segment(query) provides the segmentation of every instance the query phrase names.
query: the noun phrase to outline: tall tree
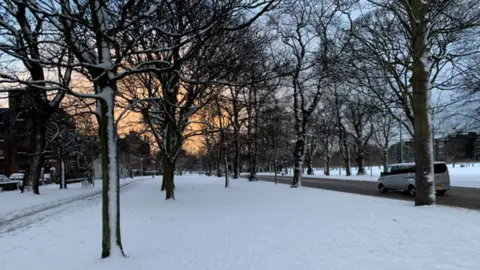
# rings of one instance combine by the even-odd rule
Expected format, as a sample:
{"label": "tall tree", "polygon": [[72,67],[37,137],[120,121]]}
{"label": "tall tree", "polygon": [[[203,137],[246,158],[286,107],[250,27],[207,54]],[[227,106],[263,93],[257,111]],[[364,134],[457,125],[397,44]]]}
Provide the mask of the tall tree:
{"label": "tall tree", "polygon": [[[29,157],[21,192],[26,185],[32,185],[34,194],[39,194],[39,181],[42,168],[44,164],[44,150],[46,146],[46,132],[48,120],[63,99],[65,93],[61,91],[53,94],[46,89],[50,86],[46,81],[50,78],[46,75],[52,71],[58,73],[58,79],[54,83],[65,87],[69,85],[72,69],[63,69],[56,65],[59,60],[70,55],[70,51],[57,45],[51,45],[49,40],[44,37],[48,35],[47,20],[44,16],[38,16],[26,2],[6,0],[0,3],[0,35],[2,39],[0,43],[0,58],[5,65],[0,66],[0,84],[7,85],[0,90],[10,92],[9,98],[19,101],[16,108],[18,113],[22,113],[22,118],[28,120],[21,125],[27,125],[30,141]],[[26,71],[24,75],[22,68]]]}
{"label": "tall tree", "polygon": [[356,94],[355,96],[355,91],[349,91],[352,96],[347,102],[345,110],[345,118],[349,127],[348,131],[349,135],[353,142],[353,149],[355,153],[355,159],[357,166],[357,175],[365,175],[365,154],[366,148],[369,143],[374,131],[372,119],[376,108],[370,104],[368,102],[362,95]]}
{"label": "tall tree", "polygon": [[[397,115],[393,114],[391,104],[398,104],[404,111],[409,123],[403,123],[415,140],[416,183],[417,192],[415,205],[429,205],[435,203],[435,193],[433,179],[433,165],[432,153],[431,122],[429,115],[434,109],[429,100],[433,89],[445,90],[459,87],[453,79],[466,71],[462,62],[478,49],[471,46],[469,37],[473,34],[478,32],[480,13],[478,8],[480,4],[477,0],[456,2],[447,0],[433,1],[416,1],[366,0],[377,8],[359,19],[351,31],[359,43],[359,47],[370,51],[371,55],[358,62],[352,61],[352,64],[359,64],[357,71],[365,76],[367,81],[373,82],[376,78],[369,75],[373,62],[382,67],[384,75],[381,79],[392,91],[392,96],[386,99],[377,92],[372,92],[379,97],[386,110],[391,112],[391,116],[399,120]],[[370,73],[373,76],[379,73]]]}
{"label": "tall tree", "polygon": [[319,150],[324,161],[324,174],[329,177],[330,171],[331,160],[333,155],[336,148],[337,131],[336,130],[336,120],[334,116],[335,114],[333,107],[330,103],[325,102],[315,113],[314,121],[317,123],[314,127],[315,134],[317,134],[316,139],[318,142],[320,150]]}
{"label": "tall tree", "polygon": [[[90,98],[95,100],[97,104],[96,116],[99,123],[99,133],[101,148],[103,188],[103,212],[102,258],[110,257],[111,253],[124,255],[121,239],[120,226],[120,219],[119,186],[117,174],[116,139],[116,132],[114,116],[115,97],[117,93],[117,82],[126,76],[136,73],[151,71],[152,61],[145,60],[135,66],[126,66],[124,60],[127,55],[145,55],[145,51],[134,51],[139,37],[155,32],[152,18],[161,3],[150,4],[145,1],[107,1],[103,0],[81,1],[56,0],[41,3],[29,0],[20,2],[28,8],[35,18],[42,18],[48,25],[49,33],[42,36],[41,40],[46,43],[51,44],[56,57],[50,59],[42,57],[41,62],[58,67],[59,71],[73,69],[85,85],[90,84],[84,90],[74,91],[64,82],[71,77],[69,73],[60,82],[46,78],[37,78],[20,82],[25,85],[33,86],[51,92],[67,93],[82,98]],[[66,49],[66,53],[58,53]]]}
{"label": "tall tree", "polygon": [[373,121],[374,132],[373,133],[373,139],[375,143],[380,149],[382,153],[381,158],[384,172],[386,171],[389,161],[388,152],[392,142],[393,138],[397,135],[397,131],[396,131],[394,126],[396,122],[389,114],[385,113],[375,114],[375,119],[377,119]]}
{"label": "tall tree", "polygon": [[59,110],[50,117],[49,123],[47,127],[46,134],[47,142],[46,146],[54,151],[56,155],[57,159],[60,163],[60,189],[67,189],[66,172],[66,162],[70,154],[71,153],[76,152],[76,147],[79,143],[78,139],[79,137],[75,129],[75,127],[69,116],[64,112]]}
{"label": "tall tree", "polygon": [[300,187],[306,149],[306,136],[308,132],[308,123],[319,102],[324,89],[334,78],[333,74],[344,51],[346,38],[342,26],[341,11],[347,8],[343,2],[331,1],[311,1],[306,0],[288,4],[285,9],[281,11],[281,18],[278,18],[278,30],[281,36],[283,44],[290,50],[290,73],[289,79],[293,94],[294,111],[295,119],[296,144],[294,152],[294,175],[291,187]]}

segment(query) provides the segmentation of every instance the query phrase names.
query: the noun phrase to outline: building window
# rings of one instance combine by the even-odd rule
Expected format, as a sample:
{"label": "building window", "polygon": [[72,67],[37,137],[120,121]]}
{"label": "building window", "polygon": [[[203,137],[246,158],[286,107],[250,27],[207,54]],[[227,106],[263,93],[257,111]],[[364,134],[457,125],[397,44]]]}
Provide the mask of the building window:
{"label": "building window", "polygon": [[0,149],[0,157],[4,157],[4,149]]}

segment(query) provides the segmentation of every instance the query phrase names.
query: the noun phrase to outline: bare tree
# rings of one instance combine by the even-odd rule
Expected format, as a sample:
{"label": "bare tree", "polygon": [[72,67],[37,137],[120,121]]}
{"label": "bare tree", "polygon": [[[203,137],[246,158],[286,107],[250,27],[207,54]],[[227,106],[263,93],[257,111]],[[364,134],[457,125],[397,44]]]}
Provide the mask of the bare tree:
{"label": "bare tree", "polygon": [[360,95],[355,95],[352,90],[349,94],[354,96],[348,100],[345,109],[345,115],[344,119],[346,120],[348,127],[348,133],[353,142],[352,146],[355,153],[355,158],[357,165],[357,175],[365,175],[365,154],[366,148],[374,132],[372,120],[376,108],[370,104]]}
{"label": "bare tree", "polygon": [[56,92],[60,93],[59,97],[66,93],[83,98],[90,98],[95,100],[97,104],[96,114],[99,125],[99,134],[101,146],[103,189],[103,219],[102,258],[111,256],[112,249],[116,254],[123,254],[120,229],[119,185],[117,176],[116,135],[114,116],[115,97],[117,92],[117,82],[123,78],[134,73],[146,72],[153,69],[148,65],[153,62],[146,60],[135,66],[125,66],[125,57],[129,55],[142,55],[144,51],[134,51],[138,38],[153,32],[155,27],[151,24],[152,18],[159,7],[160,3],[151,4],[144,1],[106,1],[102,0],[82,1],[55,0],[41,3],[35,1],[22,1],[21,4],[26,6],[34,18],[41,18],[51,31],[41,37],[42,42],[50,44],[56,58],[50,59],[34,57],[35,61],[58,67],[59,71],[74,69],[84,84],[91,84],[83,91],[73,91],[66,82],[70,81],[71,73],[67,72],[59,81],[44,77],[16,81],[22,84],[49,92]]}
{"label": "bare tree", "polygon": [[350,153],[350,139],[347,125],[345,120],[345,116],[347,100],[347,94],[345,94],[342,87],[337,84],[334,84],[332,93],[333,99],[334,113],[336,132],[338,136],[339,151],[343,160],[344,166],[346,172],[346,176],[351,176]]}
{"label": "bare tree", "polygon": [[342,3],[334,1],[312,1],[304,0],[287,6],[281,13],[281,27],[278,23],[278,30],[281,35],[284,44],[289,50],[291,55],[290,62],[290,86],[293,92],[294,113],[295,117],[296,146],[294,152],[294,175],[291,187],[300,187],[306,149],[305,141],[308,131],[308,123],[320,100],[324,88],[332,81],[334,72],[345,47],[345,33],[341,27],[342,10],[346,8]]}
{"label": "bare tree", "polygon": [[21,191],[27,185],[33,185],[33,193],[39,194],[39,180],[44,161],[44,151],[46,144],[46,132],[48,119],[59,105],[64,96],[64,92],[51,93],[46,90],[49,72],[56,72],[58,79],[53,83],[65,86],[69,86],[72,69],[63,69],[54,65],[63,57],[69,58],[70,54],[68,49],[60,48],[56,45],[49,45],[49,38],[44,38],[48,35],[47,20],[44,16],[37,16],[27,2],[6,0],[0,3],[0,35],[2,39],[0,43],[0,58],[4,64],[0,66],[0,84],[4,85],[0,90],[4,92],[10,92],[9,98],[18,100],[17,113],[21,113],[24,118],[28,127],[30,142],[28,165]]}
{"label": "bare tree", "polygon": [[337,137],[336,120],[334,116],[335,114],[334,110],[332,105],[325,102],[327,104],[322,104],[320,108],[318,108],[315,114],[314,121],[317,123],[314,126],[314,133],[317,134],[316,139],[319,145],[319,150],[324,161],[324,174],[328,176],[330,175],[330,170],[331,160],[334,153],[335,149],[337,149],[336,144]]}
{"label": "bare tree", "polygon": [[375,114],[373,124],[374,130],[373,135],[373,139],[376,145],[381,149],[382,153],[381,157],[383,165],[383,170],[386,171],[389,162],[388,151],[393,139],[397,134],[394,127],[396,123],[395,119],[388,114],[385,113]]}
{"label": "bare tree", "polygon": [[69,155],[74,153],[79,142],[78,138],[79,138],[74,126],[70,118],[66,113],[62,112],[57,112],[50,117],[46,132],[47,143],[46,147],[54,150],[58,161],[60,162],[60,189],[67,189],[66,172],[66,162]]}
{"label": "bare tree", "polygon": [[228,119],[225,119],[222,106],[220,104],[219,98],[216,98],[217,112],[218,120],[219,124],[220,142],[219,140],[220,145],[220,149],[219,156],[223,157],[223,161],[225,182],[225,188],[228,188],[230,186],[229,175],[229,166],[227,149],[226,130],[227,130],[229,125],[225,123]]}
{"label": "bare tree", "polygon": [[[458,4],[451,1],[419,1],[366,0],[377,8],[373,11],[359,19],[351,32],[360,43],[358,48],[366,48],[370,53],[372,57],[364,57],[374,62],[363,61],[359,63],[352,62],[369,82],[376,81],[368,73],[372,70],[372,62],[381,67],[384,75],[380,80],[392,90],[393,98],[387,99],[375,92],[387,110],[391,108],[390,104],[397,104],[404,110],[406,117],[410,123],[404,125],[414,137],[415,145],[416,179],[416,205],[429,205],[435,203],[435,193],[432,173],[433,167],[430,112],[434,109],[429,100],[433,89],[453,89],[459,86],[452,83],[457,76],[465,72],[462,58],[468,57],[477,50],[468,40],[479,24],[480,14],[478,7],[479,1],[464,1]],[[391,113],[392,117],[398,120],[398,115]],[[361,63],[370,63],[366,65]]]}

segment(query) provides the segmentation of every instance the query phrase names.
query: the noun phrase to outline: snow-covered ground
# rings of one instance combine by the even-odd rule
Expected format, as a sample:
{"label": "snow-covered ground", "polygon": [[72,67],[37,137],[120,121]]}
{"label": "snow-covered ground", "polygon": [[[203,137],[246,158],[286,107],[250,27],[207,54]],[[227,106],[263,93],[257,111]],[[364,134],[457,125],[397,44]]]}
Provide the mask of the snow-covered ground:
{"label": "snow-covered ground", "polygon": [[276,185],[266,182],[248,182],[243,179],[232,181],[230,188],[224,189],[222,178],[189,175],[176,178],[176,201],[164,201],[164,194],[160,192],[160,178],[135,181],[133,187],[122,195],[122,236],[127,258],[100,259],[101,247],[101,209],[99,200],[65,214],[61,213],[37,226],[33,226],[19,234],[6,233],[0,239],[0,269],[29,269],[44,270],[57,269],[80,270],[154,270],[158,269],[193,270],[244,270],[248,269],[269,270],[315,269],[356,270],[397,270],[410,269],[439,270],[471,270],[480,268],[480,212],[439,206],[416,208],[409,202],[305,188],[292,189],[284,185]]}
{"label": "snow-covered ground", "polygon": [[[480,188],[480,164],[476,163],[469,167],[462,167],[458,164],[454,167],[450,164],[448,165],[451,181],[451,186],[467,187],[471,187]],[[372,167],[366,167],[366,175],[358,176],[356,174],[358,170],[354,167],[351,168],[352,176],[346,176],[344,168],[340,171],[337,169],[331,169],[330,176],[325,176],[323,169],[317,170],[314,171],[314,175],[304,175],[304,177],[309,178],[321,177],[322,178],[329,178],[337,180],[371,181],[377,181],[380,174],[383,170],[383,167],[374,166]],[[259,173],[259,175],[273,175],[270,173]],[[294,175],[291,172],[289,175],[290,176]]]}
{"label": "snow-covered ground", "polygon": [[[71,198],[82,197],[87,195],[101,192],[102,186],[101,180],[95,180],[95,187],[82,188],[80,183],[74,183],[68,184],[68,189],[64,190],[59,190],[59,185],[53,184],[38,187],[40,190],[40,195],[36,195],[31,192],[26,192],[22,194],[17,190],[4,192],[0,193],[0,218],[12,212],[22,211],[23,209],[32,208],[36,208],[56,203],[56,202],[64,200],[70,200]],[[122,178],[121,182],[130,181],[129,178]],[[137,177],[136,179],[141,179],[141,177]]]}
{"label": "snow-covered ground", "polygon": [[68,189],[64,190],[59,190],[59,186],[54,184],[42,186],[39,187],[40,191],[40,195],[36,195],[31,192],[26,192],[22,194],[17,190],[0,193],[0,217],[6,213],[19,210],[21,209],[50,203],[80,195],[97,192],[101,190],[101,181],[96,181],[96,186],[93,188],[81,188],[81,183],[76,183],[68,184]]}

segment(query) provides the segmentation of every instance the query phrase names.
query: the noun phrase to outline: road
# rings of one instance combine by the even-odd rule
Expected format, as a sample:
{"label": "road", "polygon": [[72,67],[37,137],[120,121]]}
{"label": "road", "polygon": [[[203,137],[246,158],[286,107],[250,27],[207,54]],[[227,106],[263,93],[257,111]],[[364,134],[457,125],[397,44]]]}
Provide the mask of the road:
{"label": "road", "polygon": [[[79,195],[41,205],[37,205],[16,211],[0,215],[0,238],[12,232],[18,231],[22,231],[29,228],[34,225],[39,226],[45,222],[55,218],[60,215],[71,213],[100,202],[102,195],[102,189],[91,193]],[[121,193],[128,191],[136,184],[136,181],[133,182],[121,183],[120,190]]]}
{"label": "road", "polygon": [[[413,198],[406,194],[397,192],[389,192],[386,194],[382,194],[377,190],[376,182],[364,181],[340,180],[320,178],[309,178],[302,178],[302,186],[330,190],[349,193],[365,195],[393,199],[406,200],[413,201]],[[440,205],[464,208],[469,209],[480,210],[480,188],[453,187],[443,196],[437,196],[437,204]],[[278,176],[279,183],[286,184],[291,184],[291,177],[282,176]],[[266,176],[260,175],[256,177],[260,180],[274,182],[274,176]]]}

